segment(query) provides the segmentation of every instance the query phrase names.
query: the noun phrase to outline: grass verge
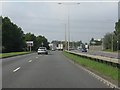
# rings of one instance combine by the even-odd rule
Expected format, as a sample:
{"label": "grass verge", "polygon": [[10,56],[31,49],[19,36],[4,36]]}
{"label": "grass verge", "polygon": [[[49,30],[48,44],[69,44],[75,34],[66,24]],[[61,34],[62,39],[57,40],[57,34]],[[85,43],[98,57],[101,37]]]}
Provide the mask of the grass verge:
{"label": "grass verge", "polygon": [[64,51],[63,54],[67,57],[73,60],[83,66],[93,71],[94,71],[99,74],[105,77],[107,77],[107,79],[118,81],[118,68],[113,67],[105,64],[104,63],[100,63],[89,59],[87,58],[85,58],[75,55],[69,53]]}
{"label": "grass verge", "polygon": [[117,53],[117,51],[112,51],[111,49],[107,49],[102,51],[109,52]]}
{"label": "grass verge", "polygon": [[9,53],[2,53],[0,54],[0,58],[5,58],[14,56],[27,54],[31,52],[11,52]]}

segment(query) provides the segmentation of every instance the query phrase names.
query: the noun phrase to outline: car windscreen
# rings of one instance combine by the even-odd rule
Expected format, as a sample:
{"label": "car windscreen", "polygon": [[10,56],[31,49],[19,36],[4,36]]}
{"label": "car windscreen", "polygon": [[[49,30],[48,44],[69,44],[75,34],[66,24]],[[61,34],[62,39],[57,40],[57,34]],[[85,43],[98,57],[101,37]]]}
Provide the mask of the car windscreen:
{"label": "car windscreen", "polygon": [[47,49],[45,47],[41,47],[38,49]]}

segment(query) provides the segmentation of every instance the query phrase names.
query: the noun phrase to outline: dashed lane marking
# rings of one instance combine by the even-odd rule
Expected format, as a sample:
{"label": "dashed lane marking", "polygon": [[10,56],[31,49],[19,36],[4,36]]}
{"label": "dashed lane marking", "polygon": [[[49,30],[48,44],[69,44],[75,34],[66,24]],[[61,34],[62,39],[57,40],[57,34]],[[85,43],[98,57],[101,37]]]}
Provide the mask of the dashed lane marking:
{"label": "dashed lane marking", "polygon": [[36,58],[38,58],[37,56]]}
{"label": "dashed lane marking", "polygon": [[29,63],[33,61],[31,60],[28,61]]}
{"label": "dashed lane marking", "polygon": [[19,67],[14,70],[12,71],[14,72],[18,71],[21,67]]}

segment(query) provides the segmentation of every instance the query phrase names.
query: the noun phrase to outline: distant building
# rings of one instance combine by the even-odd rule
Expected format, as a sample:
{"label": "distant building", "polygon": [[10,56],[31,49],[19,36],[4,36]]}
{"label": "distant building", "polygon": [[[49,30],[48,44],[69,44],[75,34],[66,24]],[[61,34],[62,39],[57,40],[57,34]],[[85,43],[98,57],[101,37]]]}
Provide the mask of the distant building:
{"label": "distant building", "polygon": [[101,39],[93,39],[96,41],[101,41]]}
{"label": "distant building", "polygon": [[53,43],[51,43],[49,44],[50,50],[54,50],[53,51],[57,49],[57,45]]}
{"label": "distant building", "polygon": [[102,45],[102,39],[93,39],[90,41],[90,45]]}
{"label": "distant building", "polygon": [[63,44],[58,44],[57,49],[58,50],[63,50]]}

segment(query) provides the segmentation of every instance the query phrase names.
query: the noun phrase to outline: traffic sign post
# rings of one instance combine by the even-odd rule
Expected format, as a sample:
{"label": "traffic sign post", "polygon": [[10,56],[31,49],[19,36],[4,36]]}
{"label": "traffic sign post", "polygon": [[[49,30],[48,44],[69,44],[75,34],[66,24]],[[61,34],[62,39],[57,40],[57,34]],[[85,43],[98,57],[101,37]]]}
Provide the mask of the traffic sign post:
{"label": "traffic sign post", "polygon": [[43,43],[42,41],[42,48],[44,44]]}
{"label": "traffic sign post", "polygon": [[33,45],[33,41],[26,41],[27,47],[30,47],[29,51],[30,50],[31,53],[31,48]]}

